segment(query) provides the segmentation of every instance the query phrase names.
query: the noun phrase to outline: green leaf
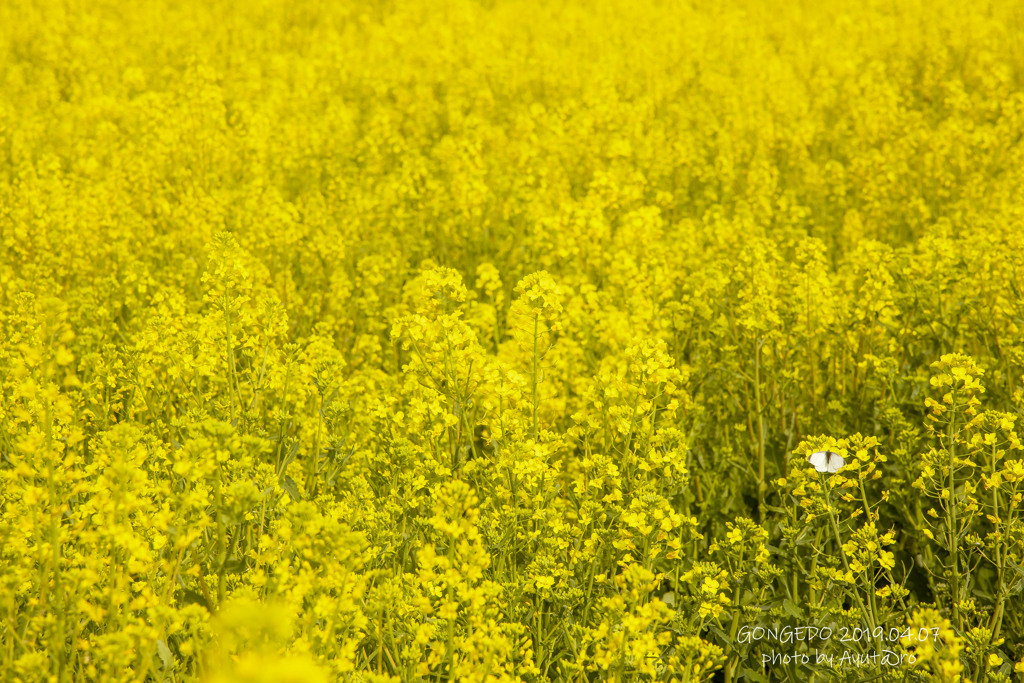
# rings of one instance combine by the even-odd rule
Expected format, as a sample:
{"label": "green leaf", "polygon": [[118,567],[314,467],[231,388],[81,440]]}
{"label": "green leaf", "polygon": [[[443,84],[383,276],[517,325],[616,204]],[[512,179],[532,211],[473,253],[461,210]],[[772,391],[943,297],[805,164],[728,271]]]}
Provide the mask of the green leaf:
{"label": "green leaf", "polygon": [[186,589],[183,594],[183,598],[182,599],[185,604],[195,604],[209,609],[209,606],[204,596],[195,590],[190,589]]}
{"label": "green leaf", "polygon": [[731,640],[728,635],[719,627],[715,623],[707,624],[707,628],[718,637],[719,641],[727,644],[731,644],[730,642]]}
{"label": "green leaf", "polygon": [[785,599],[783,602],[783,608],[788,615],[796,619],[799,619],[803,617],[803,613],[793,601],[789,599]]}
{"label": "green leaf", "polygon": [[247,569],[247,565],[244,559],[234,557],[226,560],[224,567],[224,571],[229,574],[241,574]]}
{"label": "green leaf", "polygon": [[288,466],[295,458],[298,452],[299,444],[297,440],[290,448],[282,464],[281,469],[282,473],[285,472]]}
{"label": "green leaf", "polygon": [[175,662],[173,654],[166,644],[164,640],[157,640],[157,652],[163,664],[164,671],[172,670],[174,668]]}
{"label": "green leaf", "polygon": [[279,482],[282,488],[290,495],[293,500],[297,502],[301,500],[301,495],[295,481],[289,476],[285,476]]}
{"label": "green leaf", "polygon": [[758,683],[768,683],[768,679],[760,672],[746,667],[742,667],[739,672],[739,680],[752,681]]}

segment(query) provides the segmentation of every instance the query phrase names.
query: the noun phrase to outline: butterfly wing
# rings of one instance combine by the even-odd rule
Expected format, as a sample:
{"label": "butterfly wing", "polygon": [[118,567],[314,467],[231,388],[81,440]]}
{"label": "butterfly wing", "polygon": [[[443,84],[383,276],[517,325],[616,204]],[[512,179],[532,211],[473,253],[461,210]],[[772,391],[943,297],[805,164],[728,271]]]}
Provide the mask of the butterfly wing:
{"label": "butterfly wing", "polygon": [[829,453],[826,451],[821,451],[810,454],[807,459],[809,463],[813,465],[818,472],[824,472],[828,471],[829,461],[828,457]]}
{"label": "butterfly wing", "polygon": [[836,473],[845,465],[845,461],[839,454],[829,451],[821,451],[810,454],[807,459],[809,463],[813,465],[818,472]]}

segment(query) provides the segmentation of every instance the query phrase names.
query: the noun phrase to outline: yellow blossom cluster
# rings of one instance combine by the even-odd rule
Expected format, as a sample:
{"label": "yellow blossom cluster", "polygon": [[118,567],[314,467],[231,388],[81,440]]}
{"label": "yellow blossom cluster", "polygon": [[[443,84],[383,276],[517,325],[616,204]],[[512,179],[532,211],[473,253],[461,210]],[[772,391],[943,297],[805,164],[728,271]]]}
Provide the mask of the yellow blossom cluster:
{"label": "yellow blossom cluster", "polygon": [[[0,3],[0,681],[275,681],[432,682],[880,680],[1006,681],[1024,663],[1024,472],[1019,430],[1024,409],[1024,63],[1019,2],[699,0],[332,0],[136,0],[6,0]],[[852,629],[851,653],[870,663],[855,671],[765,664],[774,644],[741,635],[798,627]],[[868,657],[886,647],[917,658],[892,670]],[[825,450],[837,465],[822,471],[809,460]],[[825,646],[801,640],[791,655]]]}

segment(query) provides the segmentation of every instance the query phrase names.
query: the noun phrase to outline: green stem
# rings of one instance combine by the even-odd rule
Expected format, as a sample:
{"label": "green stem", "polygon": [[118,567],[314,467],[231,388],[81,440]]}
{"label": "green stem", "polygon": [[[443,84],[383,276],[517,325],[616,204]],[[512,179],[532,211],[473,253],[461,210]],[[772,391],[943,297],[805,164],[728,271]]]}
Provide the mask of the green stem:
{"label": "green stem", "polygon": [[235,395],[237,391],[237,381],[232,342],[230,299],[230,288],[226,286],[225,290],[224,305],[226,328],[226,351],[228,363],[229,377],[229,408],[232,425],[234,425],[235,417]]}
{"label": "green stem", "polygon": [[957,528],[955,481],[955,401],[954,397],[954,407],[951,414],[948,430],[949,474],[949,503],[947,507],[947,523],[952,564],[951,573],[953,622],[958,630],[962,629],[959,607],[960,595],[960,585]]}
{"label": "green stem", "polygon": [[217,476],[214,481],[215,491],[215,511],[217,522],[217,549],[219,562],[218,579],[217,608],[219,609],[223,601],[224,587],[223,573],[226,562],[226,530],[223,517],[222,470],[219,462],[217,468]]}
{"label": "green stem", "polygon": [[532,415],[533,421],[534,442],[539,443],[538,400],[538,345],[539,323],[539,315],[535,315],[534,323],[533,340],[532,377],[532,393],[533,411]]}
{"label": "green stem", "polygon": [[755,357],[754,398],[758,425],[758,442],[757,446],[758,462],[758,513],[759,521],[763,524],[765,516],[765,493],[767,486],[765,480],[765,428],[763,416],[763,408],[761,400],[760,381],[760,369],[761,339],[757,343]]}
{"label": "green stem", "polygon": [[[840,556],[847,572],[850,572],[850,566],[844,550],[837,522],[831,504],[829,489],[826,484],[825,490],[827,498],[826,504],[833,533],[840,551]],[[869,626],[873,635],[877,624],[876,617],[873,609],[868,609],[860,597],[859,593],[855,590],[851,590],[850,594],[857,603],[857,605],[863,615],[867,618]],[[881,652],[882,650],[880,639],[875,637],[877,652]]]}

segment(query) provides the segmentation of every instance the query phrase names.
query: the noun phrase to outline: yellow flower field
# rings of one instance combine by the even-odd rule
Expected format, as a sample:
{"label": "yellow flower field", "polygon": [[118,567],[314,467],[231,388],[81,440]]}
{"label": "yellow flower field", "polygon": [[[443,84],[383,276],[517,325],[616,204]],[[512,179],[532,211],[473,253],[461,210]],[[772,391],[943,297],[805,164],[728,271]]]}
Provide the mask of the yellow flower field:
{"label": "yellow flower field", "polygon": [[0,680],[181,682],[617,681],[1012,681],[1024,671],[1024,458],[1019,434],[1024,392],[1024,5],[1013,1],[693,0],[255,0],[7,0],[0,4]]}

